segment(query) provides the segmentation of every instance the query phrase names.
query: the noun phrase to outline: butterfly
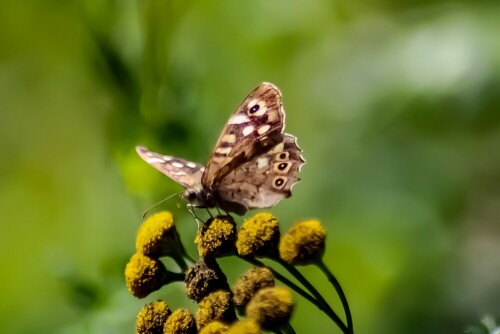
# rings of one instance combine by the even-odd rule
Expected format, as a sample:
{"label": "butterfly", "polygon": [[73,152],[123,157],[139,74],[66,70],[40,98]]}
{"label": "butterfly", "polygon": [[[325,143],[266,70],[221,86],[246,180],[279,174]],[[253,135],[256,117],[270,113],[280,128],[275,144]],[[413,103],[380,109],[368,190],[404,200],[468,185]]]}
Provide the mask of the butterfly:
{"label": "butterfly", "polygon": [[291,196],[291,187],[300,180],[297,175],[305,161],[301,155],[301,151],[294,136],[284,133],[285,117],[280,90],[272,84],[264,82],[254,89],[245,99],[225,125],[206,166],[180,158],[155,153],[142,146],[136,147],[136,151],[143,160],[185,188],[183,198],[194,207],[217,208],[243,216],[249,209],[273,207],[281,200]]}

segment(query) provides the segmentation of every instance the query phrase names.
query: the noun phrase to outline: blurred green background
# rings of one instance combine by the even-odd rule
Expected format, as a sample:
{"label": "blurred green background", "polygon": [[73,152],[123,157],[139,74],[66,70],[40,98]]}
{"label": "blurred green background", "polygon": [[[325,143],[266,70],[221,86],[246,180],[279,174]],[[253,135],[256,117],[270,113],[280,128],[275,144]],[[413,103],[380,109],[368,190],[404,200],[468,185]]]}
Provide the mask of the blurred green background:
{"label": "blurred green background", "polygon": [[[271,81],[282,89],[287,117],[287,131],[297,136],[307,161],[292,197],[271,210],[286,228],[296,220],[318,217],[329,229],[325,260],[346,289],[357,333],[461,333],[487,315],[500,316],[500,19],[499,1],[438,2],[315,0],[197,1],[144,0],[96,1],[5,1],[0,1],[0,192],[2,272],[0,278],[0,333],[133,333],[136,314],[146,301],[163,297],[171,307],[196,307],[184,297],[182,283],[165,287],[145,300],[135,300],[126,290],[122,271],[134,249],[134,238],[144,210],[163,198],[182,189],[143,162],[133,150],[138,143],[165,154],[177,155],[199,162],[205,162],[225,121],[247,94],[262,81]],[[300,297],[292,323],[298,333],[339,333],[330,322]],[[173,210],[183,240],[192,255],[196,226],[179,199],[171,199],[157,209]],[[225,258],[221,263],[232,283],[246,266],[240,262]],[[303,270],[330,299],[333,293],[314,267]]]}

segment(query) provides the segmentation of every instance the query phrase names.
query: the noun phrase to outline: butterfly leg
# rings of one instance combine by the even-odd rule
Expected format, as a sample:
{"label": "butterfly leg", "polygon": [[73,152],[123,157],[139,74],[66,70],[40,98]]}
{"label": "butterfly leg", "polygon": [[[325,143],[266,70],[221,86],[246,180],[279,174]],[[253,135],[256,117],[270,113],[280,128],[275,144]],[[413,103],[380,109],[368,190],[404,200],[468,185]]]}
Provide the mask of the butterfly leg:
{"label": "butterfly leg", "polygon": [[208,208],[205,208],[207,211],[210,217],[213,218],[213,216]]}
{"label": "butterfly leg", "polygon": [[190,204],[188,204],[187,207],[189,212],[195,220],[197,224],[197,229],[200,230],[200,223],[203,224],[203,222],[199,218],[194,212],[194,206]]}
{"label": "butterfly leg", "polygon": [[221,212],[220,212],[219,208],[215,207],[216,210],[218,214],[218,216],[221,216]]}

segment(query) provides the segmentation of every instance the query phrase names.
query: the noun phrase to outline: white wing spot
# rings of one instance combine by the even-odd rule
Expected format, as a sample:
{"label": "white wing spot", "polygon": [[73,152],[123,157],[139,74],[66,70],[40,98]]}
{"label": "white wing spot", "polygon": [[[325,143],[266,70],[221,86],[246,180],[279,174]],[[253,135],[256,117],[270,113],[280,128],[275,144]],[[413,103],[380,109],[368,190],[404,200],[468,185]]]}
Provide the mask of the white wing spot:
{"label": "white wing spot", "polygon": [[233,134],[227,134],[223,136],[221,142],[232,144],[234,144],[236,141],[236,136]]}
{"label": "white wing spot", "polygon": [[261,135],[265,133],[269,130],[271,126],[267,124],[268,125],[264,125],[260,127],[259,127],[257,131],[259,135]]}
{"label": "white wing spot", "polygon": [[151,157],[146,160],[146,161],[151,164],[158,163],[164,163],[165,161],[166,160],[158,157]]}
{"label": "white wing spot", "polygon": [[186,165],[190,168],[196,168],[197,165],[196,164],[192,162],[188,162]]}
{"label": "white wing spot", "polygon": [[269,164],[269,159],[265,157],[263,158],[259,158],[257,161],[258,170],[259,169],[261,169],[268,166]]}
{"label": "white wing spot", "polygon": [[173,166],[177,168],[183,168],[184,166],[184,164],[180,162],[176,161],[172,163],[172,167]]}
{"label": "white wing spot", "polygon": [[215,152],[223,155],[226,155],[230,153],[232,149],[232,147],[220,147],[216,149]]}
{"label": "white wing spot", "polygon": [[239,114],[234,116],[230,119],[229,124],[240,124],[245,123],[250,121],[250,120],[247,115]]}
{"label": "white wing spot", "polygon": [[247,136],[252,133],[253,133],[254,129],[255,128],[251,125],[249,125],[244,128],[242,132],[243,136]]}

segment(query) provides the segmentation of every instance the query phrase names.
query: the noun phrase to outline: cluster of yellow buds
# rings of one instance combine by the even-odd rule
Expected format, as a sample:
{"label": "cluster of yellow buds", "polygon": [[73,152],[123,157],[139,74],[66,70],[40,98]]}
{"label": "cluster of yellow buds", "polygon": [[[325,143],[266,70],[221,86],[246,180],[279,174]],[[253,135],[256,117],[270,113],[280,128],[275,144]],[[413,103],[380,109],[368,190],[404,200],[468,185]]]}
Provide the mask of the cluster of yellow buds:
{"label": "cluster of yellow buds", "polygon": [[[297,223],[281,237],[277,219],[269,213],[260,213],[246,220],[238,231],[232,216],[219,216],[209,219],[200,229],[195,240],[198,250],[199,259],[195,262],[186,253],[177,232],[172,215],[168,212],[159,212],[148,218],[138,230],[136,242],[136,251],[125,268],[125,276],[128,289],[134,297],[143,298],[171,282],[184,281],[186,296],[197,303],[197,309],[194,315],[186,309],[179,309],[171,312],[165,301],[158,300],[144,306],[137,316],[136,334],[155,333],[184,333],[221,334],[225,333],[256,334],[266,330],[278,333],[295,333],[289,322],[294,308],[293,290],[308,300],[330,317],[343,333],[353,333],[349,309],[340,285],[321,260],[325,250],[326,230],[317,220],[310,220]],[[346,314],[346,325],[337,315],[322,296],[294,266],[316,264],[327,276],[339,295]],[[224,256],[236,256],[254,265],[231,287],[216,259]],[[263,257],[273,260],[288,270],[305,289],[296,284],[256,258]],[[162,261],[161,257],[171,257],[178,265],[182,272],[168,271]],[[276,279],[288,287],[276,286]],[[186,260],[192,262],[188,267]]]}

